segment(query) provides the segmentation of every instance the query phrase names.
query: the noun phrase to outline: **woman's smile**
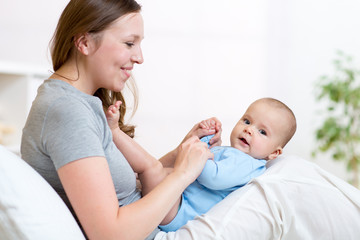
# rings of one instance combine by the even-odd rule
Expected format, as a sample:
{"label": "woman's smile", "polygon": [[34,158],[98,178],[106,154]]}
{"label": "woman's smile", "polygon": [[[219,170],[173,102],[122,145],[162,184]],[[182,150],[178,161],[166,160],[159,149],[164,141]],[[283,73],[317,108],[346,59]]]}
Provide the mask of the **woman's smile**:
{"label": "woman's smile", "polygon": [[126,78],[125,82],[131,75],[131,70],[133,69],[127,68],[129,69],[125,68],[121,68],[122,72],[125,74]]}

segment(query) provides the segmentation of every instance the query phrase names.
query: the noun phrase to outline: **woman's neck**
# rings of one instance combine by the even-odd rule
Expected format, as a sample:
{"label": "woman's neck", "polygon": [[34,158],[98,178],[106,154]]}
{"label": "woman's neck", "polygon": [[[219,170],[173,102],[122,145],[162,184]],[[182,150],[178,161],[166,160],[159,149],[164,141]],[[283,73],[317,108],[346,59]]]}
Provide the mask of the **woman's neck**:
{"label": "woman's neck", "polygon": [[76,64],[71,64],[71,62],[67,63],[66,63],[62,66],[49,77],[52,79],[56,79],[64,81],[68,83],[79,90],[87,94],[92,95],[94,94],[96,90],[91,83],[90,78],[89,80],[86,76],[86,71],[83,71],[81,66],[79,66]]}

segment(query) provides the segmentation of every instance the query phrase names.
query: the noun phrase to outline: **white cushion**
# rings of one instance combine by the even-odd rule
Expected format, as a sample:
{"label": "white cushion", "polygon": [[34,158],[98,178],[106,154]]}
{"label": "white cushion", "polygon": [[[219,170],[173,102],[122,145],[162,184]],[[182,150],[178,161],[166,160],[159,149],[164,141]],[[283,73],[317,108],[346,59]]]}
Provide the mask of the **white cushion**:
{"label": "white cushion", "polygon": [[161,232],[156,236],[155,240],[176,239],[182,240],[193,239],[287,239],[291,240],[316,239],[360,239],[360,191],[347,183],[322,169],[315,164],[295,156],[280,156],[279,158],[269,163],[268,168],[264,174],[252,180],[248,185],[235,191],[222,201],[211,209],[208,213],[193,220],[176,232],[165,233]]}
{"label": "white cushion", "polygon": [[19,157],[0,145],[0,239],[5,240],[10,239],[32,239],[36,240],[49,239],[85,239],[75,220],[62,200],[53,189],[41,176]]}

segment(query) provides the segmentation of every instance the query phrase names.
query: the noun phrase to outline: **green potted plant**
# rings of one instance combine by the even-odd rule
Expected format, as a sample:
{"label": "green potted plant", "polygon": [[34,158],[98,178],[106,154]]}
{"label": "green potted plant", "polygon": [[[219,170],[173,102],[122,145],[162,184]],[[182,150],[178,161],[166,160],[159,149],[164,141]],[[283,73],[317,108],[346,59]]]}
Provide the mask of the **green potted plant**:
{"label": "green potted plant", "polygon": [[335,71],[331,76],[322,76],[316,84],[316,96],[317,100],[326,102],[327,108],[320,114],[324,117],[322,125],[316,129],[316,148],[313,152],[314,158],[318,152],[326,152],[330,153],[333,159],[337,161],[344,161],[347,166],[347,170],[352,173],[352,178],[349,182],[359,189],[360,144],[360,71],[353,66],[352,58],[339,51],[338,58],[334,61]]}

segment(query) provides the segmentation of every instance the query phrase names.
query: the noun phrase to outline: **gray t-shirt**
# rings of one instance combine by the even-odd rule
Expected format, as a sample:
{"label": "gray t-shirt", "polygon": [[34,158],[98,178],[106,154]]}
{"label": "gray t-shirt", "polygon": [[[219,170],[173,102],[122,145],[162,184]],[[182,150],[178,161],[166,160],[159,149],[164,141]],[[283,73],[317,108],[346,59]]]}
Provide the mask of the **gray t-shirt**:
{"label": "gray t-shirt", "polygon": [[57,174],[57,170],[66,164],[82,158],[98,156],[106,157],[114,184],[120,207],[136,201],[141,197],[140,192],[136,190],[136,179],[132,169],[122,154],[117,148],[112,140],[112,135],[107,123],[100,99],[96,97],[83,93],[64,81],[51,79],[46,81],[39,87],[37,96],[33,103],[25,126],[23,130],[21,149],[22,158],[41,174],[59,194],[72,212],[73,212]]}

